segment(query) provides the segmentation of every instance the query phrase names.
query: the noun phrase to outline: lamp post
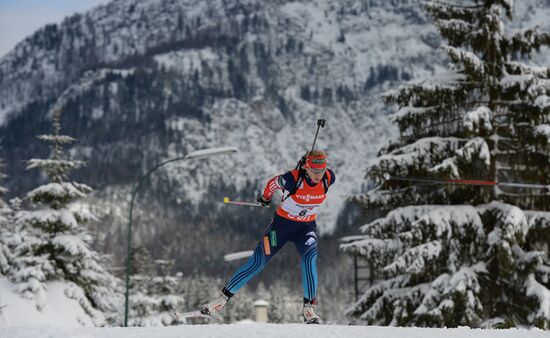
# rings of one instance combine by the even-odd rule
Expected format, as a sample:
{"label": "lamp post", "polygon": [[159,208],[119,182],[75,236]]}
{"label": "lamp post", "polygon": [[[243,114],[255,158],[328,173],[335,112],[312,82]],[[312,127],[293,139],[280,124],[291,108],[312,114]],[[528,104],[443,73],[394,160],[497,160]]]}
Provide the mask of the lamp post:
{"label": "lamp post", "polygon": [[154,171],[163,166],[169,163],[182,160],[193,159],[202,159],[218,155],[233,153],[237,152],[237,149],[233,147],[223,147],[219,148],[213,148],[200,150],[192,152],[183,157],[179,157],[162,162],[147,172],[140,180],[133,192],[131,201],[129,214],[128,235],[127,260],[126,275],[125,309],[124,327],[128,326],[129,300],[129,289],[131,269],[131,251],[132,229],[132,222],[133,206],[135,198],[141,186]]}

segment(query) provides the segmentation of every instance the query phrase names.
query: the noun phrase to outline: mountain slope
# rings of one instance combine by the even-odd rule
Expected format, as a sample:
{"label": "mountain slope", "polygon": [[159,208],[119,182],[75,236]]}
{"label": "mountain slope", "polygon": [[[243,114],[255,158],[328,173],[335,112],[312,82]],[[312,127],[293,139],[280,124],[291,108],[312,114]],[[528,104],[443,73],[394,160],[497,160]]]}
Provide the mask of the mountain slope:
{"label": "mountain slope", "polygon": [[[48,130],[47,120],[53,105],[64,106],[63,124],[65,132],[77,138],[80,142],[70,150],[71,156],[87,160],[89,165],[77,174],[76,178],[107,194],[108,188],[129,186],[157,163],[202,148],[233,145],[240,149],[240,155],[171,164],[152,179],[152,196],[162,202],[174,202],[189,215],[213,214],[220,197],[226,195],[254,199],[262,180],[291,168],[311,143],[317,118],[328,119],[328,127],[321,131],[317,147],[327,150],[338,178],[321,214],[319,225],[322,233],[331,233],[335,230],[348,196],[363,189],[364,168],[377,149],[395,132],[378,97],[392,82],[429,74],[439,69],[444,60],[434,28],[427,24],[418,1],[407,1],[397,6],[384,2],[342,1],[331,0],[301,1],[218,0],[205,2],[196,0],[116,0],[86,13],[69,17],[60,24],[48,25],[23,41],[0,61],[0,135],[10,177],[7,185],[15,196],[36,185],[40,178],[23,170],[23,161],[45,153],[33,137]],[[528,23],[541,22],[548,9],[539,0],[517,6]],[[543,7],[540,12],[528,6]]]}

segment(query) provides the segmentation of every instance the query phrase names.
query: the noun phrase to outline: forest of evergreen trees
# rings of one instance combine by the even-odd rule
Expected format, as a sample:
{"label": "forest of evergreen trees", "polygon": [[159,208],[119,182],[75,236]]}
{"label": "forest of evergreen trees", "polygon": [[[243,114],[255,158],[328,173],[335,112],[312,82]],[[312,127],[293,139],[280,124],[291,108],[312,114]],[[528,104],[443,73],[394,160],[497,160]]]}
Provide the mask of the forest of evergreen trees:
{"label": "forest of evergreen trees", "polygon": [[[550,261],[549,257],[550,229],[550,169],[550,135],[547,131],[550,121],[550,68],[529,66],[529,57],[541,47],[550,45],[550,34],[533,28],[507,35],[505,18],[512,19],[512,1],[486,0],[471,6],[433,1],[426,2],[425,8],[439,31],[449,44],[443,48],[450,58],[449,70],[426,79],[415,79],[384,95],[384,100],[400,107],[393,120],[399,125],[400,137],[380,151],[378,158],[368,170],[369,179],[380,184],[360,199],[366,209],[382,208],[390,211],[386,216],[361,227],[362,236],[346,239],[341,249],[359,257],[369,266],[373,283],[350,309],[349,314],[369,324],[384,325],[453,327],[464,325],[475,327],[515,327],[519,325],[530,325],[550,329]],[[391,177],[475,179],[507,183],[532,183],[542,185],[545,189],[509,184],[505,186],[449,185],[385,179]]]}

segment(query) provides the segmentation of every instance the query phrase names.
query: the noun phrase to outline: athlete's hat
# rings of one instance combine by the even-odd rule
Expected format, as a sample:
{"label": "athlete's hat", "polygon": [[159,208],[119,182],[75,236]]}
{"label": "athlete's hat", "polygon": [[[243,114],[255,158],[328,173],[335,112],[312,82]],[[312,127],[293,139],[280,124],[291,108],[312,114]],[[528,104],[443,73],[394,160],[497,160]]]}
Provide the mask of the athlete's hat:
{"label": "athlete's hat", "polygon": [[327,166],[327,159],[326,155],[317,155],[315,156],[307,156],[306,159],[307,166],[312,169],[325,169]]}

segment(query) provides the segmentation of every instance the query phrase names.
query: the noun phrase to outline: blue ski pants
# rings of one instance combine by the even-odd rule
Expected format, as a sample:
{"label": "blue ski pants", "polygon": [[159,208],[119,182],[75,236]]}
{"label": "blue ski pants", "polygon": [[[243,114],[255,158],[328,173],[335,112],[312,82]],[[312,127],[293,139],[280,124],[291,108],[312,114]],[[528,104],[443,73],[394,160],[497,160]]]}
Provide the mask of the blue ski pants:
{"label": "blue ski pants", "polygon": [[317,243],[316,225],[315,221],[309,222],[296,222],[282,217],[275,214],[270,224],[264,232],[262,239],[257,246],[253,254],[244,265],[237,270],[226,285],[225,289],[231,293],[234,294],[263,269],[273,256],[289,241],[293,241],[301,258],[302,281],[305,299],[310,300],[315,299],[318,280],[316,266],[316,262],[318,254]]}

